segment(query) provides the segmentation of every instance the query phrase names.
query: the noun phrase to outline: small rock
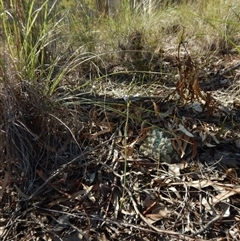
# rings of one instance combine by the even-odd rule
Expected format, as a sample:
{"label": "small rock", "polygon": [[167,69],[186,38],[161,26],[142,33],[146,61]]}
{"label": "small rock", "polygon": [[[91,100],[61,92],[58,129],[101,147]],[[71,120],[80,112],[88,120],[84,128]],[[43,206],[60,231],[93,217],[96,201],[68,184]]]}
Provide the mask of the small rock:
{"label": "small rock", "polygon": [[161,130],[157,128],[153,128],[153,129],[149,131],[146,138],[143,143],[140,147],[139,150],[139,154],[153,159],[162,162],[172,163],[179,162],[180,160],[179,156],[173,148],[172,146],[172,142],[170,134],[169,134],[165,131]]}

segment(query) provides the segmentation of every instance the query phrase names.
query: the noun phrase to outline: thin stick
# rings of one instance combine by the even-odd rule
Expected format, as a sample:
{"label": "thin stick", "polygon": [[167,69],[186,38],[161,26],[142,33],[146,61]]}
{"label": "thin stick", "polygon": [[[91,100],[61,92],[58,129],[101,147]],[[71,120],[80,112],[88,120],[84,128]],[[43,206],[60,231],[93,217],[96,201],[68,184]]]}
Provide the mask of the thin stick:
{"label": "thin stick", "polygon": [[[57,170],[53,172],[51,176],[33,193],[28,199],[29,200],[30,200],[40,192],[46,185],[60,173],[64,171],[67,167],[85,156],[93,151],[98,149],[99,147],[104,146],[112,140],[110,139],[98,145],[89,151],[84,152],[79,155],[73,159],[69,162],[60,166]],[[81,165],[80,167],[83,167],[90,164],[94,162],[96,160],[91,160],[93,161],[88,161],[88,162]]]}

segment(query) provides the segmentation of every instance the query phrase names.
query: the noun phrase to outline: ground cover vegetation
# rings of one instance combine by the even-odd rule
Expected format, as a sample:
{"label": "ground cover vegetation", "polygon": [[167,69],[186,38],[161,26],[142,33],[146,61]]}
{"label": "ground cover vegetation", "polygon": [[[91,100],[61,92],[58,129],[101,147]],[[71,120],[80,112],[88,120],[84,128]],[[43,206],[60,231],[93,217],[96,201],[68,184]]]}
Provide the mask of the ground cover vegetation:
{"label": "ground cover vegetation", "polygon": [[207,240],[239,240],[240,226],[240,135],[239,131],[240,93],[239,83],[240,2],[228,0],[163,1],[145,10],[139,5],[133,6],[127,1],[122,1],[119,8],[111,12],[96,6],[95,1],[13,0],[6,1],[0,0],[0,86],[0,146],[0,240]]}

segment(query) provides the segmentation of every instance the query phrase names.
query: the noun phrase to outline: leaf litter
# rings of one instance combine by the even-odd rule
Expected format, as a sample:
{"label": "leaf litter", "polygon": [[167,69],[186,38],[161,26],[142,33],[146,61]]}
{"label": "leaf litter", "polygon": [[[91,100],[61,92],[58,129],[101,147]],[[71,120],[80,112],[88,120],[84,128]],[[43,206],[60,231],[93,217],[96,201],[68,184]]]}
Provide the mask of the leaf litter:
{"label": "leaf litter", "polygon": [[[2,154],[0,192],[1,204],[0,229],[1,240],[114,240],[120,239],[129,240],[239,240],[240,226],[240,193],[239,170],[240,164],[239,137],[239,107],[226,106],[209,91],[205,91],[198,77],[198,69],[189,54],[176,57],[179,79],[174,90],[162,96],[131,96],[125,98],[85,94],[70,98],[63,99],[60,104],[51,109],[49,102],[44,103],[51,111],[44,109],[31,100],[41,98],[27,85],[19,92],[11,92],[12,87],[5,85],[1,104],[4,115],[1,134],[6,138],[2,143],[5,150]],[[224,75],[230,73],[225,70]]]}

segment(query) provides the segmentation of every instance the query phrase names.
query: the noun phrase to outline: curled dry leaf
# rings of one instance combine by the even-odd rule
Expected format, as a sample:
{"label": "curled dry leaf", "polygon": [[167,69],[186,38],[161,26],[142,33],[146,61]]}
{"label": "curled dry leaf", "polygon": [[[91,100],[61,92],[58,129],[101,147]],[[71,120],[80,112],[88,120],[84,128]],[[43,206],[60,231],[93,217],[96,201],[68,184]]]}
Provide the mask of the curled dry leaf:
{"label": "curled dry leaf", "polygon": [[186,136],[194,138],[193,137],[195,136],[190,132],[181,124],[179,124],[179,130],[183,132]]}
{"label": "curled dry leaf", "polygon": [[188,136],[184,134],[183,134],[179,136],[177,135],[176,134],[174,139],[172,139],[172,145],[173,147],[177,152],[180,156],[182,159],[185,156],[186,152],[188,146],[193,144],[194,143],[192,139]]}
{"label": "curled dry leaf", "polygon": [[145,216],[150,224],[152,224],[160,220],[168,218],[169,214],[170,214],[174,211],[172,210],[170,210],[166,207],[161,206],[163,205],[158,204],[157,203],[151,211],[152,212],[145,215]]}

